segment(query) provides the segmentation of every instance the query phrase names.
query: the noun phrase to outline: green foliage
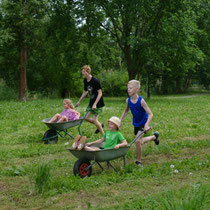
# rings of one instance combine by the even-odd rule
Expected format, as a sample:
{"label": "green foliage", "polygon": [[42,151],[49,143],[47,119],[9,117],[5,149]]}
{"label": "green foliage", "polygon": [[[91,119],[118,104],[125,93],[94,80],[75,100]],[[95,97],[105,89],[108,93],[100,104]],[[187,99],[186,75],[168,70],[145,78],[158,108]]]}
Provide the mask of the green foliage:
{"label": "green foliage", "polygon": [[11,87],[18,89],[19,74],[20,60],[20,50],[22,46],[27,46],[27,54],[29,58],[31,54],[31,49],[35,46],[38,41],[39,37],[39,29],[42,24],[42,19],[45,15],[47,4],[48,3],[44,0],[37,1],[37,0],[30,1],[30,5],[27,1],[14,1],[2,0],[0,4],[0,16],[2,36],[3,37],[2,41],[0,45],[0,62],[1,66],[0,77],[4,79],[7,84]]}
{"label": "green foliage", "polygon": [[102,71],[97,77],[100,81],[102,85],[103,91],[103,95],[106,96],[126,96],[127,90],[127,86],[128,76],[126,71],[125,73],[125,70],[114,71],[112,70],[104,70],[106,71]]}
{"label": "green foliage", "polygon": [[0,80],[0,100],[15,100],[16,98],[16,91],[10,87],[7,86],[3,80]]}
{"label": "green foliage", "polygon": [[[90,64],[94,71],[93,75],[104,75],[104,71],[112,70],[117,77],[113,81],[117,91],[105,89],[105,95],[113,96],[124,95],[122,87],[119,91],[119,86],[123,87],[125,80],[137,78],[143,80],[148,77],[153,92],[160,93],[177,93],[186,92],[194,79],[208,89],[210,84],[209,79],[209,20],[208,16],[210,8],[209,2],[204,0],[190,1],[149,1],[139,0],[123,1],[119,0],[109,1],[61,1],[57,0],[45,1],[32,0],[29,6],[28,1],[15,1],[3,0],[0,4],[0,78],[3,78],[7,85],[17,91],[19,85],[20,49],[23,44],[27,44],[27,84],[28,92],[42,94],[47,96],[58,95],[63,97],[80,95],[82,91],[80,70],[83,65]],[[128,71],[119,82],[118,80],[119,72],[124,68]]]}

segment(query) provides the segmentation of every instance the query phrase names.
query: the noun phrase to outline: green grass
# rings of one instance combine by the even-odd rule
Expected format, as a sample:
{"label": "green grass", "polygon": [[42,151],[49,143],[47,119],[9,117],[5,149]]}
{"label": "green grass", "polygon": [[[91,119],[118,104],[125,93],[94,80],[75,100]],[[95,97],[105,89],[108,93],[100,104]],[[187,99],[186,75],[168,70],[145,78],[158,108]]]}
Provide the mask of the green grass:
{"label": "green grass", "polygon": [[[209,172],[210,120],[210,95],[193,95],[189,97],[177,96],[154,96],[147,102],[154,115],[151,125],[152,129],[148,135],[153,134],[157,129],[160,133],[160,145],[158,146],[151,142],[143,146],[143,168],[139,168],[134,164],[136,156],[134,144],[129,150],[126,157],[127,166],[123,167],[122,159],[111,161],[118,171],[116,174],[112,169],[102,171],[97,165],[93,165],[93,173],[91,177],[82,179],[73,175],[73,168],[76,158],[66,149],[71,146],[73,140],[67,136],[59,139],[57,144],[45,145],[41,139],[48,127],[40,121],[62,111],[62,99],[54,99],[36,100],[27,102],[5,101],[0,101],[0,116],[1,122],[0,131],[1,135],[0,144],[0,209],[118,209],[208,209],[209,203]],[[105,98],[105,107],[99,120],[105,124],[105,130],[107,130],[107,120],[114,115],[120,117],[125,107],[125,98]],[[127,141],[131,142],[134,138],[131,113],[123,120],[122,131]],[[95,127],[85,121],[81,127],[82,134],[87,135],[89,142],[100,138],[100,134],[94,134]],[[85,99],[77,110],[84,116],[85,110],[89,99]],[[74,136],[78,134],[78,126],[67,130]],[[77,99],[72,98],[75,104]],[[105,163],[101,164],[106,168]]]}

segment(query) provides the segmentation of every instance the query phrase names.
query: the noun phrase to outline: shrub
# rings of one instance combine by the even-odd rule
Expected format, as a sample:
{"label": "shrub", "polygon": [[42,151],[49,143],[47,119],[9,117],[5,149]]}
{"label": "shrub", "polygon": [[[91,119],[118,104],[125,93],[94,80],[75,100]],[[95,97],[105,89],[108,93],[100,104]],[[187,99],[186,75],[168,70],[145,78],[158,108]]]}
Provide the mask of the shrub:
{"label": "shrub", "polygon": [[105,70],[98,75],[96,76],[100,81],[102,85],[103,91],[103,95],[106,96],[125,96],[127,93],[127,87],[126,85],[128,81],[128,76],[127,71],[123,70],[114,70],[116,71],[110,70]]}
{"label": "shrub", "polygon": [[0,100],[13,100],[17,98],[17,91],[7,86],[5,82],[3,82],[5,81],[0,79]]}

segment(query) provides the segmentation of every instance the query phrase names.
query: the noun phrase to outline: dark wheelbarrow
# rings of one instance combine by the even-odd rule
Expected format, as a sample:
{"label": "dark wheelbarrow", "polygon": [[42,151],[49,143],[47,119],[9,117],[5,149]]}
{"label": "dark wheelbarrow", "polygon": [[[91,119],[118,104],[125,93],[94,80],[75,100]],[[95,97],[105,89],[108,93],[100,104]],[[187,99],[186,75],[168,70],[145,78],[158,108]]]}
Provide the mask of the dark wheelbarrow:
{"label": "dark wheelbarrow", "polygon": [[46,131],[43,138],[42,139],[46,145],[47,144],[57,143],[58,139],[58,134],[60,137],[64,137],[67,135],[71,137],[71,138],[75,138],[66,130],[68,129],[76,126],[79,125],[78,128],[79,134],[82,135],[81,132],[80,128],[82,124],[82,123],[86,117],[88,112],[86,112],[85,116],[77,120],[70,121],[58,123],[54,122],[55,123],[49,123],[50,118],[42,120],[42,122],[46,124],[50,129]]}
{"label": "dark wheelbarrow", "polygon": [[125,167],[126,164],[125,157],[128,151],[131,146],[139,137],[145,133],[147,133],[144,131],[140,131],[136,136],[134,140],[125,147],[122,147],[118,149],[105,149],[97,151],[93,151],[75,150],[71,148],[68,148],[72,155],[79,159],[75,162],[73,170],[74,175],[78,175],[82,178],[86,177],[86,176],[90,177],[92,173],[92,167],[96,162],[103,171],[103,168],[100,163],[101,162],[107,162],[107,166],[112,168],[117,172],[116,168],[110,163],[110,161],[121,157],[123,158],[123,163]]}

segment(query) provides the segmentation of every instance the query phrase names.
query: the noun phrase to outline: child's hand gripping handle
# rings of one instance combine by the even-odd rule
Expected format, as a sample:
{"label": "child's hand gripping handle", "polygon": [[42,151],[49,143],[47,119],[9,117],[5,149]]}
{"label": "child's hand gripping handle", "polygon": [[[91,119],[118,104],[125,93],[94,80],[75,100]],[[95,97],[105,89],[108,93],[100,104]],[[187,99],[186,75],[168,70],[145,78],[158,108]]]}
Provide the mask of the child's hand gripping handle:
{"label": "child's hand gripping handle", "polygon": [[147,130],[144,130],[145,135],[151,128],[150,126]]}
{"label": "child's hand gripping handle", "polygon": [[138,131],[138,132],[134,140],[129,144],[127,145],[130,146],[140,138],[141,135],[142,137],[142,135],[147,133],[151,128],[150,126],[147,130]]}

